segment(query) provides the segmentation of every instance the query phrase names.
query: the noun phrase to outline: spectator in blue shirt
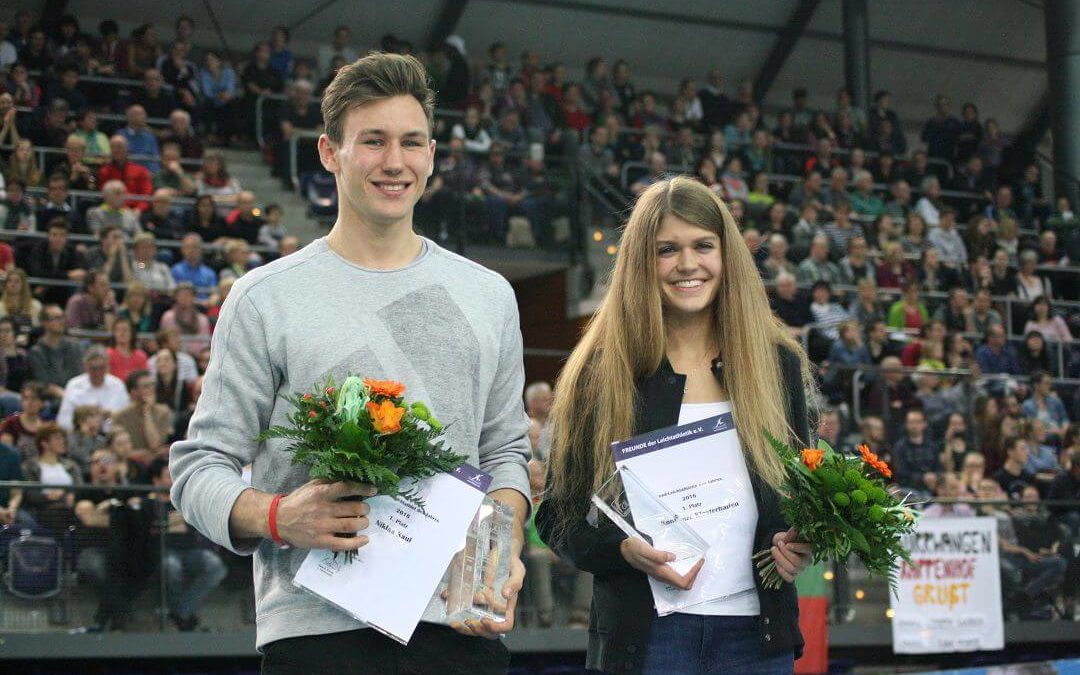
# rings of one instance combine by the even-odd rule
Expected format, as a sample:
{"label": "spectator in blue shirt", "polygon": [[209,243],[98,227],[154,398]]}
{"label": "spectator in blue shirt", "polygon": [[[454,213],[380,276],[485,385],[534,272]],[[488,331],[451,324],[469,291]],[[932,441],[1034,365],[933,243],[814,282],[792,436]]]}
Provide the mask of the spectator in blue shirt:
{"label": "spectator in blue shirt", "polygon": [[991,325],[987,330],[987,337],[986,342],[976,350],[975,358],[983,374],[988,375],[996,374],[1021,375],[1022,373],[1015,351],[1006,342],[1005,329],[1000,325]]}
{"label": "spectator in blue shirt", "polygon": [[1058,456],[1057,448],[1047,443],[1051,440],[1047,437],[1044,423],[1038,417],[1027,421],[1026,437],[1029,447],[1029,457],[1023,468],[1033,474],[1055,475],[1061,472],[1063,468]]}
{"label": "spectator in blue shirt", "polygon": [[[128,107],[125,113],[128,123],[126,127],[116,133],[128,141],[129,154],[141,157],[137,160],[131,160],[144,166],[154,175],[160,171],[160,151],[157,138],[148,128],[146,110],[140,105],[136,104]],[[153,160],[143,159],[148,156]]]}
{"label": "spectator in blue shirt", "polygon": [[862,342],[860,325],[857,321],[848,319],[842,322],[839,329],[839,339],[831,344],[824,379],[824,388],[830,397],[831,402],[851,401],[851,383],[854,370],[861,365],[873,365],[868,350]]}
{"label": "spectator in blue shirt", "polygon": [[290,35],[288,28],[279,25],[273,29],[271,40],[271,55],[269,65],[270,69],[278,73],[283,80],[287,80],[292,74],[294,63],[294,57],[288,46]]}
{"label": "spectator in blue shirt", "polygon": [[199,83],[203,98],[203,118],[207,123],[212,134],[227,139],[233,134],[236,127],[232,118],[232,112],[234,108],[234,100],[237,94],[237,83],[235,71],[213,51],[208,51],[205,56],[205,64],[199,73]]}
{"label": "spectator in blue shirt", "polygon": [[1058,396],[1053,392],[1051,375],[1043,371],[1036,371],[1031,374],[1032,395],[1022,404],[1021,409],[1026,418],[1041,420],[1045,427],[1046,433],[1062,437],[1069,426],[1070,421],[1065,406]]}
{"label": "spectator in blue shirt", "polygon": [[176,283],[189,282],[195,286],[197,299],[201,302],[205,302],[209,297],[210,292],[217,287],[217,275],[212,269],[203,263],[203,239],[198,233],[189,233],[182,238],[180,248],[182,260],[172,266],[171,271]]}
{"label": "spectator in blue shirt", "polygon": [[930,495],[934,494],[937,482],[937,475],[941,470],[941,448],[927,437],[928,424],[923,409],[913,408],[906,413],[905,422],[905,434],[893,447],[893,470],[896,482],[903,487],[924,492]]}
{"label": "spectator in blue shirt", "polygon": [[954,157],[961,130],[961,122],[950,114],[948,97],[939,94],[935,98],[935,116],[927,120],[924,124],[920,138],[927,144],[928,153],[930,157],[952,161]]}

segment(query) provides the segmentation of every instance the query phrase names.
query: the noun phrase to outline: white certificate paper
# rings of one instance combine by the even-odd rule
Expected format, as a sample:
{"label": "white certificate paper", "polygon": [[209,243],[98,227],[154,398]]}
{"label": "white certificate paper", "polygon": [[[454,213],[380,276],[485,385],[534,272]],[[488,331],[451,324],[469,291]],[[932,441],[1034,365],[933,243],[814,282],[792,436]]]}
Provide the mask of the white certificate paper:
{"label": "white certificate paper", "polygon": [[450,472],[421,481],[421,496],[425,504],[423,513],[413,505],[385,496],[377,496],[366,500],[370,507],[369,528],[362,533],[369,537],[369,543],[359,549],[353,561],[346,564],[340,555],[335,559],[331,551],[311,550],[294,578],[294,584],[321,597],[358,620],[402,643],[407,644],[443,576],[454,553],[458,550],[492,480],[490,475],[467,464]]}
{"label": "white certificate paper", "polygon": [[[755,587],[752,564],[753,542],[758,513],[732,414],[728,412],[692,423],[658,430],[612,445],[616,466],[629,468],[650,493],[676,514],[709,544],[704,563],[691,589],[685,592],[649,577],[657,612],[661,616],[707,602],[747,592]],[[628,489],[627,496],[633,514],[635,492]]]}

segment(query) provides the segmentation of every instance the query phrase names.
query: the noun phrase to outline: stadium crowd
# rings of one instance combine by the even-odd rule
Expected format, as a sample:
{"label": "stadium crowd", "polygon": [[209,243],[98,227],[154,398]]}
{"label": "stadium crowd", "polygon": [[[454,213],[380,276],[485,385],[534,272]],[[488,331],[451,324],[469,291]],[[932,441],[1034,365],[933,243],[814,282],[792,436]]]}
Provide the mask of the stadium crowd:
{"label": "stadium crowd", "polygon": [[[764,112],[746,81],[729,90],[718,67],[699,85],[687,77],[666,93],[637,89],[628,61],[590,58],[579,81],[535,51],[523,51],[515,64],[501,42],[472,59],[462,39],[452,35],[441,49],[422,54],[438,93],[438,165],[418,208],[417,225],[433,237],[522,246],[574,246],[567,224],[585,185],[624,202],[673,171],[694,174],[729,204],[772,292],[774,311],[805,343],[822,380],[819,435],[843,450],[864,442],[890,463],[898,486],[938,500],[927,514],[981,512],[998,517],[1007,608],[1027,618],[1073,615],[1078,576],[1075,549],[1080,523],[1080,440],[1073,335],[1080,322],[1074,304],[1080,260],[1080,222],[1065,198],[1048,198],[1038,163],[1008,172],[1009,139],[970,102],[954,117],[947,96],[936,97],[936,114],[912,135],[886,90],[864,111],[840,88],[832,110],[813,110],[804,89],[794,91],[791,107]],[[236,564],[178,519],[164,495],[137,498],[114,489],[129,483],[167,487],[169,442],[183,437],[199,393],[217,315],[233,281],[255,266],[300,247],[275,204],[262,205],[230,175],[220,147],[261,145],[269,170],[294,187],[290,156],[322,126],[317,99],[338,67],[359,57],[347,26],[338,26],[314,55],[293,55],[285,27],[253,47],[242,68],[222,52],[193,45],[193,20],[179,17],[167,41],[149,24],[122,38],[115,21],[102,21],[92,36],[70,15],[45,28],[23,11],[0,23],[0,349],[0,480],[30,479],[56,488],[42,491],[0,489],[1,560],[10,539],[25,529],[71,540],[78,571],[101,591],[98,627],[124,629],[132,597],[110,589],[146,581],[155,571],[153,541],[167,521],[169,616],[181,631],[197,628],[199,607]],[[541,626],[556,621],[551,572],[560,565],[531,532],[529,595]],[[539,383],[525,395],[533,428],[535,500],[543,485],[550,387]],[[570,624],[586,625],[590,579],[566,573]],[[327,181],[307,152],[299,186],[314,200]],[[612,224],[618,215],[599,207],[582,226]],[[412,53],[412,44],[386,35],[380,49]],[[837,617],[850,620],[850,607],[839,593]]]}

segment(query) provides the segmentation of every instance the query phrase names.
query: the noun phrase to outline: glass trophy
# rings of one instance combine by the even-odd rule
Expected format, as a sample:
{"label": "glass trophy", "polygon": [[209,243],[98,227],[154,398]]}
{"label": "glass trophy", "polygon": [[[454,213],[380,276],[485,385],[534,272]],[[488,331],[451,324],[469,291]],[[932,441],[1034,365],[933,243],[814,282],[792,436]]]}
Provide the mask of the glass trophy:
{"label": "glass trophy", "polygon": [[450,622],[470,619],[489,619],[500,622],[506,619],[507,601],[502,592],[510,574],[511,550],[514,519],[514,508],[486,496],[466,534],[464,546],[454,555],[438,592],[446,601],[446,617]]}
{"label": "glass trophy", "polygon": [[590,499],[597,509],[611,520],[628,536],[642,539],[655,548],[675,554],[676,559],[668,564],[680,575],[686,575],[698,561],[704,558],[709,548],[708,543],[684,520],[660,501],[628,467],[617,467],[613,474]]}

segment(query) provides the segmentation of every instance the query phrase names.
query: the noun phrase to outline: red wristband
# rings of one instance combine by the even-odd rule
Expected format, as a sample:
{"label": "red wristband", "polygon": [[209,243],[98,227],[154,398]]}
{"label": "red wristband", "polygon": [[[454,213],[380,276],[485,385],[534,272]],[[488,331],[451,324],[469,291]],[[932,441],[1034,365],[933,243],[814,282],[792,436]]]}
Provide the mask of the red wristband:
{"label": "red wristband", "polygon": [[272,540],[279,546],[286,547],[286,543],[280,536],[277,525],[277,513],[279,505],[284,495],[278,493],[272,500],[269,508],[268,519],[269,532]]}

